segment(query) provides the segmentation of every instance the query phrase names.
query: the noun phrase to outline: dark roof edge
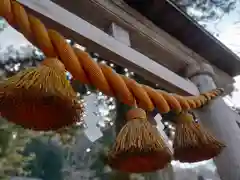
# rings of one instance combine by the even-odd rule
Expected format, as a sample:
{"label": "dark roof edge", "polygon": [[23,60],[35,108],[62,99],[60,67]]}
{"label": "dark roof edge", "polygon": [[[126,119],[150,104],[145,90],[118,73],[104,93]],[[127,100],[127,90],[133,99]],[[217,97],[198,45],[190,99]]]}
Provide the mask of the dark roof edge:
{"label": "dark roof edge", "polygon": [[165,0],[161,1],[155,0],[124,0],[126,3],[146,17],[156,25],[163,30],[180,41],[181,43],[195,52],[212,64],[218,68],[232,77],[240,74],[240,58],[229,48],[200,25],[191,17],[174,3],[172,0]]}
{"label": "dark roof edge", "polygon": [[165,0],[170,4],[180,13],[184,16],[196,26],[202,31],[210,38],[223,48],[224,50],[231,54],[240,61],[240,57],[239,57],[229,48],[225,45],[219,40],[210,33],[204,28],[200,25],[191,17],[177,6],[176,3],[175,3],[170,0]]}

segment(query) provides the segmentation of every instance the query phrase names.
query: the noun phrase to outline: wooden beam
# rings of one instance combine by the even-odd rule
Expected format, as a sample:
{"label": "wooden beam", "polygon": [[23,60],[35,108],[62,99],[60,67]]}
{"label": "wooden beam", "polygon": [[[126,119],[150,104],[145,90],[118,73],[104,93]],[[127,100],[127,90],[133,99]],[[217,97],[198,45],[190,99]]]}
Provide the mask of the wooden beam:
{"label": "wooden beam", "polygon": [[49,0],[16,0],[30,9],[36,12],[39,18],[48,26],[55,28],[68,38],[71,37],[77,42],[96,52],[102,56],[102,57],[112,61],[117,64],[127,67],[134,72],[155,83],[156,83],[173,92],[177,92],[181,94],[190,95],[195,95],[199,94],[197,87],[191,82],[179,76],[173,72],[159,64],[142,54],[122,43],[118,41],[103,31],[97,28],[86,21],[75,15]]}

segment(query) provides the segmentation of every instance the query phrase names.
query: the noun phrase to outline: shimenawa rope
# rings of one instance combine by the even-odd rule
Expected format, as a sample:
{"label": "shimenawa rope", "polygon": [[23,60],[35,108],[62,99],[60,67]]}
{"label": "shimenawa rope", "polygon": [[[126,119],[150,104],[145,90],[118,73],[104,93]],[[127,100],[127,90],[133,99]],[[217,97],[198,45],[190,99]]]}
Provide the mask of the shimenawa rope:
{"label": "shimenawa rope", "polygon": [[120,101],[128,105],[134,105],[135,101],[136,101],[139,107],[151,112],[156,106],[161,113],[166,113],[172,110],[179,112],[183,110],[187,110],[200,107],[213,98],[221,94],[224,90],[218,89],[196,96],[185,97],[178,95],[170,94],[166,92],[154,89],[148,86],[140,84],[135,81],[134,80],[118,74],[113,71],[110,67],[104,64],[98,64],[85,52],[79,49],[73,48],[68,44],[63,36],[54,30],[47,29],[41,21],[36,17],[26,12],[23,6],[14,0],[0,0],[0,16],[4,17],[8,22],[11,25],[17,29],[31,42],[43,51],[46,57],[58,57],[63,63],[68,71],[77,79],[82,83],[87,84],[91,84],[108,96],[115,96]]}

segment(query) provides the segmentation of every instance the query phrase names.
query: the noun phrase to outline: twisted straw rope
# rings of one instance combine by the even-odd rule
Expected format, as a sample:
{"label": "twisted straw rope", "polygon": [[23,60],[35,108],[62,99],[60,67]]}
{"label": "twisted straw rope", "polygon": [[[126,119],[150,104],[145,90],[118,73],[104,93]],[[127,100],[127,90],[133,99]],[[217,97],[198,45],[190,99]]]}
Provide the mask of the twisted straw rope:
{"label": "twisted straw rope", "polygon": [[17,29],[31,42],[43,51],[46,57],[58,57],[63,63],[68,71],[72,74],[74,78],[85,84],[91,84],[108,96],[115,96],[120,101],[131,106],[137,102],[138,106],[148,111],[152,111],[156,106],[161,113],[166,113],[172,110],[179,111],[188,110],[192,108],[198,108],[205,104],[209,100],[217,96],[221,93],[220,90],[214,90],[198,96],[194,96],[184,97],[179,95],[171,94],[163,91],[157,90],[145,85],[139,84],[134,80],[118,74],[113,71],[110,67],[104,64],[97,64],[87,53],[76,48],[73,48],[68,44],[63,36],[54,30],[48,29],[45,26],[38,18],[26,12],[23,6],[14,0],[0,0],[0,15],[6,19],[10,25]]}

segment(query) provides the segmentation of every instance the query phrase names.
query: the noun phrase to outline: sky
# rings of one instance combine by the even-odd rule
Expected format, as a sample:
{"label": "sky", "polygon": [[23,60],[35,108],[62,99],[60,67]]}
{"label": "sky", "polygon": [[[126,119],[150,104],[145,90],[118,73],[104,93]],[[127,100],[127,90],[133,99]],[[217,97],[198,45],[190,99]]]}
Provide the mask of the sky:
{"label": "sky", "polygon": [[[218,39],[229,48],[239,56],[240,56],[240,1],[237,1],[236,8],[236,9],[223,17],[220,22],[216,23],[217,24],[211,23],[210,22],[207,26],[207,30],[208,29],[213,32],[218,32],[219,34]],[[234,78],[236,82],[234,87],[238,90],[233,93],[232,99],[228,98],[227,99],[227,103],[230,105],[234,105],[240,107],[240,76],[238,76]]]}
{"label": "sky", "polygon": [[[238,55],[240,56],[240,1],[237,1],[236,9],[228,14],[227,14],[218,22],[213,22],[207,23],[207,29],[211,32],[216,32],[220,35],[217,38],[224,44]],[[22,35],[9,26],[2,32],[0,32],[0,55],[8,46],[13,45],[17,49],[24,45],[26,45],[30,44]],[[235,86],[238,91],[234,92],[233,94],[233,98],[227,98],[227,102],[229,105],[233,105],[240,107],[240,76],[234,78],[236,82]]]}

